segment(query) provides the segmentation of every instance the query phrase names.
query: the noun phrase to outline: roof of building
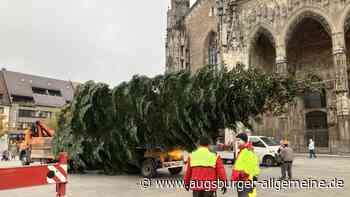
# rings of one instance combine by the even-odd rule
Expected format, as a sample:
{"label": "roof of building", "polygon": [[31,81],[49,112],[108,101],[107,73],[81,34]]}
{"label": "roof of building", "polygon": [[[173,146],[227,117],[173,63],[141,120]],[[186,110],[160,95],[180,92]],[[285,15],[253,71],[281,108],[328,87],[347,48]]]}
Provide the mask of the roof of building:
{"label": "roof of building", "polygon": [[[29,98],[33,99],[35,104],[40,106],[57,107],[61,107],[73,99],[74,91],[73,85],[71,81],[67,81],[56,79],[38,76],[16,72],[10,71],[3,69],[2,71],[3,77],[8,94],[10,98],[17,96]],[[39,93],[32,91],[36,89],[40,90]]]}

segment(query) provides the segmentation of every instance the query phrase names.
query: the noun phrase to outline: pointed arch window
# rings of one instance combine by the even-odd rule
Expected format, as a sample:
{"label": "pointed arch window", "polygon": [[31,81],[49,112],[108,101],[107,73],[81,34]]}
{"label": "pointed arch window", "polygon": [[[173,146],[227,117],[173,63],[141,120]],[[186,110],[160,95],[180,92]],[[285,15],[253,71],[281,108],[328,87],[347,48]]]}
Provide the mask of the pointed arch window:
{"label": "pointed arch window", "polygon": [[209,36],[208,49],[208,64],[213,65],[217,65],[218,63],[218,54],[217,41],[217,37],[215,33],[213,32],[211,32]]}
{"label": "pointed arch window", "polygon": [[325,108],[327,107],[326,100],[326,94],[325,90],[321,90],[320,92],[316,91],[311,91],[305,92],[304,97],[304,104],[306,109],[319,108]]}

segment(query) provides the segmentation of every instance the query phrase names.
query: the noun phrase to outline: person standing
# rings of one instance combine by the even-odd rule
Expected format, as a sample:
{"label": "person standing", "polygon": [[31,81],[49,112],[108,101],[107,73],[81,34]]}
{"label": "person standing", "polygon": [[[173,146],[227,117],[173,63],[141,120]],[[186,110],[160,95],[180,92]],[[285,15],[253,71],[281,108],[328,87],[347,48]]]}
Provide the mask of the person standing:
{"label": "person standing", "polygon": [[[284,148],[284,140],[280,140],[280,145],[277,151],[277,162],[278,164],[282,164],[281,154],[280,154],[282,149]],[[281,166],[282,168],[282,165]]]}
{"label": "person standing", "polygon": [[277,151],[277,160],[278,164],[280,164],[281,169],[281,173],[283,173],[283,161],[281,156],[281,152],[284,147],[284,140],[281,140],[280,143],[280,145]]}
{"label": "person standing", "polygon": [[289,145],[288,141],[284,141],[283,146],[283,147],[280,152],[280,156],[282,161],[281,168],[282,177],[281,178],[282,180],[286,179],[286,175],[288,172],[288,178],[289,180],[292,179],[292,167],[294,156],[294,154],[292,148],[289,147]]}
{"label": "person standing", "polygon": [[8,150],[4,150],[2,154],[1,162],[2,161],[8,161],[9,159],[9,151]]}
{"label": "person standing", "polygon": [[313,139],[310,138],[309,141],[308,150],[309,148],[309,157],[310,159],[315,158],[317,158],[315,152],[315,145]]}
{"label": "person standing", "polygon": [[[216,197],[216,190],[218,189],[218,185],[217,181],[220,180],[225,185],[222,185],[222,191],[224,195],[228,189],[225,188],[227,179],[226,174],[223,163],[221,158],[214,153],[209,150],[210,141],[208,137],[202,136],[200,140],[198,149],[191,153],[187,161],[186,167],[186,171],[184,176],[184,180],[185,188],[188,192],[191,189],[193,192],[193,197]],[[210,183],[209,185],[206,183]]]}
{"label": "person standing", "polygon": [[280,140],[280,144],[279,148],[277,152],[280,153],[280,152],[284,147],[284,140]]}
{"label": "person standing", "polygon": [[257,176],[259,175],[260,171],[259,165],[259,161],[258,157],[254,151],[252,144],[248,141],[248,137],[246,133],[241,133],[236,136],[239,144],[239,152],[232,171],[232,181],[236,186],[238,194],[238,197],[256,197],[256,188],[252,182],[257,181]]}

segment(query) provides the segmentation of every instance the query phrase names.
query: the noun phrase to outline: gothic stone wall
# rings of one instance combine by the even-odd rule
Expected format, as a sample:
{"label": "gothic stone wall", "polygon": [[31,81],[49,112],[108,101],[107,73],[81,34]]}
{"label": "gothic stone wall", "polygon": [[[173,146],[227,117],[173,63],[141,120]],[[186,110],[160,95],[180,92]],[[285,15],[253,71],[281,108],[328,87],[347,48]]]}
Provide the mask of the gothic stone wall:
{"label": "gothic stone wall", "polygon": [[167,35],[166,58],[166,72],[176,72],[183,69],[184,65],[181,65],[181,58],[183,58],[184,52],[185,51],[181,52],[181,46],[185,46],[185,36],[182,30],[173,29],[169,29]]}
{"label": "gothic stone wall", "polygon": [[[345,36],[349,28],[350,0],[281,0],[277,1],[269,0],[264,1],[248,0],[236,1],[237,11],[232,12],[232,7],[226,7],[227,13],[224,23],[227,46],[223,46],[225,62],[230,67],[234,67],[237,62],[249,63],[260,62],[267,62],[263,59],[251,55],[260,55],[255,53],[258,42],[259,37],[263,35],[275,49],[276,60],[272,71],[283,74],[293,74],[302,76],[307,70],[311,70],[322,80],[328,80],[326,91],[327,106],[322,109],[316,109],[327,112],[327,121],[329,133],[329,147],[318,149],[323,152],[350,152],[349,119],[348,79],[346,59],[350,60],[350,57],[346,57],[346,45],[349,41],[350,36]],[[297,98],[295,104],[289,106],[289,113],[282,117],[274,117],[269,114],[265,114],[260,124],[254,124],[258,134],[274,135],[280,137],[288,137],[298,151],[306,151],[305,130],[306,126],[305,115],[309,110],[304,108],[303,98]]]}
{"label": "gothic stone wall", "polygon": [[216,5],[215,0],[199,0],[192,8],[190,12],[185,19],[186,29],[186,33],[189,41],[190,57],[191,70],[193,74],[201,67],[207,64],[207,56],[208,52],[207,49],[208,35],[212,32],[217,32],[217,20],[215,10]]}
{"label": "gothic stone wall", "polygon": [[[252,0],[225,0],[223,23],[219,32],[218,25],[218,17],[213,9],[216,5],[215,0],[198,0],[185,17],[186,36],[190,53],[191,70],[194,72],[207,63],[207,45],[208,35],[212,32],[217,32],[223,37],[220,41],[220,49],[225,65],[230,68],[234,67],[236,63],[241,62],[251,66],[264,67],[263,63],[272,67],[264,70],[270,72],[276,72],[282,74],[294,74],[301,77],[308,70],[314,71],[316,76],[327,81],[326,94],[327,105],[323,108],[317,110],[326,112],[329,135],[329,147],[318,149],[325,152],[350,152],[349,111],[349,103],[348,78],[347,73],[349,57],[346,43],[350,43],[349,23],[350,7],[350,0],[266,0],[262,1]],[[306,123],[305,116],[311,109],[305,109],[303,98],[297,98],[295,104],[289,105],[289,112],[282,117],[274,117],[270,114],[265,114],[260,124],[255,124],[256,132],[260,134],[272,135],[281,138],[287,136],[298,151],[306,151],[305,133]],[[307,19],[311,19],[311,23],[306,23]],[[275,59],[274,65],[269,65]],[[322,43],[325,39],[328,43]],[[316,39],[312,40],[314,34]],[[269,52],[265,53],[267,48]]]}

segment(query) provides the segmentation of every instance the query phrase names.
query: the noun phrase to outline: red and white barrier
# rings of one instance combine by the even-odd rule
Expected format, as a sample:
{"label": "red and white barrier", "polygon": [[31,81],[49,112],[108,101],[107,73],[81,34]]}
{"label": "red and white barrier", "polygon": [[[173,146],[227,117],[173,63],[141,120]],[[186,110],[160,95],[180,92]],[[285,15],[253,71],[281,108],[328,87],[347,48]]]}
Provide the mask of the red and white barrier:
{"label": "red and white barrier", "polygon": [[66,185],[68,181],[67,165],[68,155],[67,153],[59,153],[59,163],[51,164],[47,164],[38,166],[34,166],[11,168],[0,168],[0,190],[14,189],[19,188],[37,186],[51,184],[56,184],[57,197],[63,197],[66,192]]}

